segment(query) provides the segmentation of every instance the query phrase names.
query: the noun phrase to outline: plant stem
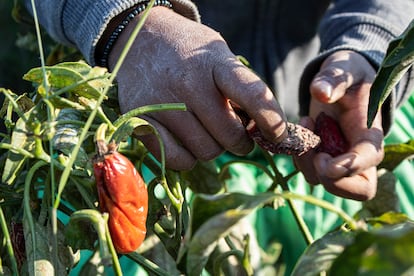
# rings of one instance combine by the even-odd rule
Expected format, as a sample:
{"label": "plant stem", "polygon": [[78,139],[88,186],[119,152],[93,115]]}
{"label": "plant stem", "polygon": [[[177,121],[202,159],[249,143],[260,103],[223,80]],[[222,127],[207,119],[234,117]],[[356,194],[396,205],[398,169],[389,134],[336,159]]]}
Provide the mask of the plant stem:
{"label": "plant stem", "polygon": [[147,270],[147,272],[150,272],[150,275],[164,276],[168,276],[171,274],[161,268],[157,265],[149,260],[145,258],[136,252],[132,252],[134,253],[129,253],[127,256],[134,261],[139,264]]}
{"label": "plant stem", "polygon": [[347,223],[349,228],[352,230],[357,230],[358,228],[357,222],[350,216],[341,209],[336,207],[336,206],[326,201],[316,198],[312,196],[295,194],[290,192],[285,192],[281,194],[282,197],[288,199],[298,199],[320,207],[337,214],[340,217]]}
{"label": "plant stem", "polygon": [[81,209],[83,210],[76,211],[72,214],[70,218],[70,222],[75,223],[77,220],[82,221],[89,221],[93,226],[98,236],[99,244],[99,248],[100,256],[102,260],[102,264],[106,266],[109,265],[114,258],[111,253],[111,249],[108,246],[113,242],[110,240],[108,242],[108,238],[110,239],[110,235],[107,235],[107,231],[109,233],[107,225],[108,218],[108,214],[101,214],[99,211],[91,209]]}
{"label": "plant stem", "polygon": [[54,92],[52,96],[58,96],[65,93],[70,91],[76,88],[82,84],[84,84],[94,80],[97,80],[102,79],[102,76],[94,76],[96,77],[92,77],[84,79],[83,79],[72,84],[68,86],[66,86]]}
{"label": "plant stem", "polygon": [[[288,184],[289,179],[292,174],[289,174],[289,177],[284,177],[278,170],[274,160],[270,154],[266,151],[263,151],[265,157],[272,168],[275,175],[274,176],[273,183],[269,189],[273,193],[279,183],[283,191],[288,192],[290,191]],[[309,245],[313,243],[314,239],[310,231],[303,218],[296,207],[295,202],[291,199],[287,198],[286,200],[290,209],[291,209],[294,218],[307,244]]]}
{"label": "plant stem", "polygon": [[120,276],[122,276],[122,271],[117,254],[117,253],[113,244],[109,229],[108,222],[109,217],[108,213],[102,214],[105,221],[105,233],[109,250],[112,256],[112,263],[115,275]]}
{"label": "plant stem", "polygon": [[222,166],[221,167],[219,175],[219,179],[222,179],[224,174],[229,168],[232,164],[236,164],[240,163],[254,166],[260,169],[267,175],[271,178],[273,178],[273,174],[271,172],[267,167],[263,165],[258,162],[256,162],[249,160],[234,160],[227,162]]}
{"label": "plant stem", "polygon": [[116,127],[120,126],[122,123],[133,117],[136,117],[140,115],[152,112],[169,111],[174,110],[179,111],[183,111],[187,110],[185,104],[181,103],[167,103],[163,104],[158,104],[148,105],[136,108],[127,112],[119,117],[113,124]]}
{"label": "plant stem", "polygon": [[213,268],[214,272],[214,275],[222,276],[223,274],[221,267],[224,261],[231,256],[235,256],[238,260],[242,260],[243,258],[243,252],[242,252],[239,250],[229,250],[231,251],[227,251],[221,254],[214,259],[214,264]]}
{"label": "plant stem", "polygon": [[6,221],[1,205],[0,206],[0,224],[3,234],[6,243],[7,251],[9,255],[12,267],[13,273],[15,275],[19,275],[19,273],[16,259],[15,257],[13,248]]}
{"label": "plant stem", "polygon": [[32,8],[33,16],[35,27],[37,37],[38,47],[40,57],[41,65],[43,73],[43,80],[45,89],[48,87],[47,82],[47,76],[45,66],[45,58],[43,49],[43,45],[41,37],[40,25],[38,20],[37,11],[35,5],[35,0],[31,0],[31,4]]}
{"label": "plant stem", "polygon": [[33,154],[26,150],[22,148],[14,147],[13,145],[5,143],[0,143],[0,148],[5,149],[16,152],[17,153],[21,155],[26,158],[34,158],[35,156]]}
{"label": "plant stem", "polygon": [[161,186],[163,187],[165,191],[173,206],[176,210],[180,210],[181,208],[181,204],[180,199],[177,199],[174,194],[171,190],[168,184],[166,179],[164,178],[160,180],[160,181]]}
{"label": "plant stem", "polygon": [[[286,199],[290,208],[297,223],[299,227],[299,228],[303,235],[308,246],[314,242],[314,239],[306,223],[296,207],[293,200],[288,198],[289,199]],[[289,192],[289,190],[286,191]]]}
{"label": "plant stem", "polygon": [[51,239],[52,241],[51,256],[52,260],[51,260],[54,267],[56,268],[59,266],[58,255],[58,243],[57,236],[58,232],[57,219],[57,210],[53,208],[50,208],[51,225],[52,229],[53,238]]}
{"label": "plant stem", "polygon": [[[36,171],[43,166],[49,165],[47,164],[49,163],[42,161],[37,161],[31,168],[28,172],[25,179],[24,196],[24,200],[23,204],[24,208],[24,215],[26,218],[29,225],[32,241],[33,256],[33,260],[36,260],[36,238],[35,227],[33,217],[31,212],[30,199],[30,186],[32,182],[32,179]],[[36,271],[36,267],[33,267],[33,271]],[[33,265],[36,266],[36,262],[34,262]],[[29,261],[27,265],[30,265]],[[31,268],[27,270],[31,271]]]}

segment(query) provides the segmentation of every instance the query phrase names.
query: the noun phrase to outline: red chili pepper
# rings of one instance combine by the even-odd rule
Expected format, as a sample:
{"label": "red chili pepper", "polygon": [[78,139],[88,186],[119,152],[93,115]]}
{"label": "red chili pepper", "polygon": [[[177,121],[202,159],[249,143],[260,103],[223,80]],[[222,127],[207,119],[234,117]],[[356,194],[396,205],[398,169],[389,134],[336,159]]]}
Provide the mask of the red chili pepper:
{"label": "red chili pepper", "polygon": [[102,212],[109,212],[109,217],[108,224],[113,243],[117,252],[122,254],[133,252],[140,246],[144,239],[146,234],[146,220],[148,209],[148,196],[145,184],[141,176],[136,170],[133,164],[124,156],[116,151],[116,146],[113,144],[108,145],[109,150],[105,152],[98,144],[98,154],[94,162],[94,172],[97,185],[100,208]]}
{"label": "red chili pepper", "polygon": [[320,152],[324,152],[329,154],[334,157],[343,154],[349,150],[349,144],[337,121],[332,117],[321,111],[318,115],[315,121],[315,127],[314,129],[315,133],[321,137],[321,145],[316,149]]}

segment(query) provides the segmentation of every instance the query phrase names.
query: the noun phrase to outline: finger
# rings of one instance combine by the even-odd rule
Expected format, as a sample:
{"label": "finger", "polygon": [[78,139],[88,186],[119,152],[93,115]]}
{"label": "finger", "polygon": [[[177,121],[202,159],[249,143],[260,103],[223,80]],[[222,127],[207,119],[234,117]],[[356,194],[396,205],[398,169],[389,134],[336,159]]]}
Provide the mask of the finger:
{"label": "finger", "polygon": [[[326,190],[331,193],[339,196],[356,200],[360,200],[360,201],[372,199],[375,195],[377,187],[376,167],[371,167],[357,174],[336,179],[330,178],[322,174],[318,176],[321,184],[322,183]],[[329,166],[331,157],[327,154],[322,153],[318,155],[318,160],[315,164],[316,171],[322,171],[324,166]]]}
{"label": "finger", "polygon": [[[321,174],[331,178],[335,179],[346,176],[357,174],[363,171],[367,168],[378,165],[383,158],[383,154],[384,154],[382,149],[374,149],[372,144],[368,143],[362,143],[355,147],[354,147],[352,151],[334,158],[330,159],[329,162],[323,164],[326,166],[320,172]],[[322,161],[325,162],[326,160]]]}
{"label": "finger", "polygon": [[243,65],[235,58],[233,62],[226,61],[226,63],[216,65],[213,71],[213,75],[216,85],[223,95],[238,105],[256,122],[266,139],[275,142],[279,142],[287,135],[286,126],[286,118],[280,106],[276,100],[272,92],[262,80],[248,68]]}
{"label": "finger", "polygon": [[153,117],[165,127],[173,135],[177,142],[181,144],[185,148],[194,156],[198,159],[205,161],[214,159],[224,151],[217,141],[213,138],[207,130],[193,114],[192,112],[170,111],[165,111],[150,115]]}
{"label": "finger", "polygon": [[384,135],[382,130],[380,116],[375,119],[373,127],[368,130],[365,125],[366,119],[365,117],[359,118],[354,111],[354,114],[350,113],[345,116],[352,116],[343,124],[350,146],[347,152],[329,160],[329,163],[325,164],[324,170],[319,172],[321,174],[334,179],[359,173],[370,167],[376,166],[380,163],[384,156]]}
{"label": "finger", "polygon": [[333,103],[344,96],[348,87],[351,85],[353,80],[351,74],[347,73],[342,69],[337,68],[330,66],[322,69],[315,77],[312,82],[310,86],[310,90],[312,97],[323,103]]}
{"label": "finger", "polygon": [[316,153],[312,150],[304,154],[299,157],[294,157],[294,163],[297,169],[301,171],[302,172],[305,179],[309,184],[314,185],[320,184],[319,179],[315,173],[315,168],[313,164],[313,160]]}
{"label": "finger", "polygon": [[[145,118],[150,124],[156,128],[160,136],[164,146],[165,162],[166,160],[166,167],[177,170],[186,170],[190,169],[194,166],[196,162],[196,158],[186,148],[179,144],[177,142],[173,135],[163,126],[156,121],[150,118]],[[161,149],[159,141],[155,134],[149,134],[145,135],[140,135],[136,137],[143,142],[145,146],[154,156],[157,160],[161,162]]]}
{"label": "finger", "polygon": [[253,148],[254,144],[247,134],[246,130],[227,99],[223,97],[215,87],[205,87],[205,89],[209,89],[213,91],[209,94],[209,98],[204,100],[204,103],[197,104],[192,107],[194,113],[202,124],[208,131],[212,137],[216,140],[221,147],[235,154],[244,155],[250,152]]}

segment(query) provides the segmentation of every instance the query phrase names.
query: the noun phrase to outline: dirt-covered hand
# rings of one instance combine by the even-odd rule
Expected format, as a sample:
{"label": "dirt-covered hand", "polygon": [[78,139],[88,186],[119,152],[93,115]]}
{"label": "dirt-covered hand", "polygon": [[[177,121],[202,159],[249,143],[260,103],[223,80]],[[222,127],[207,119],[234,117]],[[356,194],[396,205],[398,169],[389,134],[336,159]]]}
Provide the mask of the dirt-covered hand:
{"label": "dirt-covered hand", "polygon": [[[371,198],[376,194],[377,176],[376,167],[383,158],[383,133],[380,113],[376,118],[371,129],[367,129],[367,113],[370,88],[375,76],[375,70],[363,56],[355,52],[347,51],[338,51],[327,58],[323,63],[320,70],[314,78],[310,86],[311,100],[309,117],[302,118],[302,124],[313,130],[315,118],[322,112],[326,113],[336,120],[349,146],[347,151],[337,156],[333,156],[327,153],[314,151],[295,159],[296,164],[311,184],[322,184],[330,192],[337,195],[358,200],[366,200]],[[325,126],[324,135],[330,131],[329,127]]]}
{"label": "dirt-covered hand", "polygon": [[[267,139],[280,141],[286,133],[285,117],[272,92],[260,78],[239,62],[238,58],[232,53],[223,39],[217,32],[206,26],[188,19],[164,7],[154,7],[141,30],[117,76],[119,101],[122,113],[143,105],[163,103],[185,103],[188,111],[171,111],[149,114],[144,117],[156,127],[163,139],[166,151],[167,166],[174,169],[190,169],[197,159],[208,160],[217,156],[225,150],[238,154],[246,154],[252,149],[253,144],[239,118],[235,113],[229,101],[243,109],[257,124]],[[134,21],[122,32],[109,57],[109,64],[112,68],[135,26]],[[158,157],[160,152],[157,140],[152,136],[140,137],[148,148]]]}

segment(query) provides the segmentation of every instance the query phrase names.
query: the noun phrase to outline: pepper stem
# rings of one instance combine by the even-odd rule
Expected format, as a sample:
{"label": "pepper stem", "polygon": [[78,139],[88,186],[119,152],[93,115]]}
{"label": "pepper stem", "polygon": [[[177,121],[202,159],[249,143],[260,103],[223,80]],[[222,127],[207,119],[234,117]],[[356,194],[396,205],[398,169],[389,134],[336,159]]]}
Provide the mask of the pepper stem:
{"label": "pepper stem", "polygon": [[106,131],[108,127],[109,126],[105,123],[102,123],[98,128],[96,131],[94,139],[96,144],[97,149],[97,153],[98,157],[102,157],[108,152],[108,148],[105,137]]}

